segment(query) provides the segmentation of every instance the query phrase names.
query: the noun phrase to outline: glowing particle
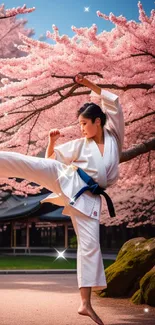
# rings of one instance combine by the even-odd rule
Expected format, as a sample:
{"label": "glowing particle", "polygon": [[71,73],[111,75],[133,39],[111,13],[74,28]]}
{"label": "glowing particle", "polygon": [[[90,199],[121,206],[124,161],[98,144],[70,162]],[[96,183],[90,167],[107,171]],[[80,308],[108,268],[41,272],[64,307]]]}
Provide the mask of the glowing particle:
{"label": "glowing particle", "polygon": [[148,313],[149,312],[149,308],[144,308],[144,312]]}
{"label": "glowing particle", "polygon": [[89,7],[84,7],[84,12],[89,12]]}

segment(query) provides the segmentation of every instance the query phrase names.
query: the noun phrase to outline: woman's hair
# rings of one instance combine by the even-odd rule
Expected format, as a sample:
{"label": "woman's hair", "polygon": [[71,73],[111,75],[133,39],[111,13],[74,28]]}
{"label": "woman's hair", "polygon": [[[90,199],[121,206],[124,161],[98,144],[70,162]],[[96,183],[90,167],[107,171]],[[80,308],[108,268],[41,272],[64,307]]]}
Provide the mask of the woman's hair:
{"label": "woman's hair", "polygon": [[106,121],[106,117],[105,113],[103,113],[102,109],[96,104],[92,102],[88,103],[85,103],[77,112],[77,117],[79,117],[81,115],[86,118],[91,119],[92,123],[94,123],[96,118],[100,118],[101,122],[101,126],[103,127],[105,125]]}

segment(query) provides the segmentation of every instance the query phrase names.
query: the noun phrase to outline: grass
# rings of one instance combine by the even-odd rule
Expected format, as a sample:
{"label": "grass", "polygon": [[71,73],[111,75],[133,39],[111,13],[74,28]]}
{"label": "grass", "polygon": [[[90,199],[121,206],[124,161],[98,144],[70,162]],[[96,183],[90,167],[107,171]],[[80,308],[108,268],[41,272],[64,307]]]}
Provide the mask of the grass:
{"label": "grass", "polygon": [[[24,269],[28,270],[35,269],[76,269],[77,261],[76,259],[68,258],[66,260],[62,258],[60,258],[56,260],[56,257],[38,256],[0,256],[0,270],[20,270]],[[104,267],[106,268],[114,262],[113,260],[104,260]]]}

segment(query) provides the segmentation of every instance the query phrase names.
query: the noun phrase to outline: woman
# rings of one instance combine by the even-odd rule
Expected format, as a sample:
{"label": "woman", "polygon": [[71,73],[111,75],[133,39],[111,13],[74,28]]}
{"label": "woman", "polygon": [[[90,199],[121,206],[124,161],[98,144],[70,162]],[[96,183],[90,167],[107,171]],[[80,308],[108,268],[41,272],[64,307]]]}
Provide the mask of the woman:
{"label": "woman", "polygon": [[98,324],[104,324],[93,309],[91,305],[91,290],[94,290],[106,288],[106,282],[99,240],[99,225],[101,206],[101,196],[92,192],[87,190],[77,197],[76,194],[88,185],[86,179],[79,174],[79,170],[84,172],[92,178],[90,179],[104,189],[114,183],[118,178],[118,166],[123,143],[124,131],[124,122],[122,110],[118,100],[118,96],[102,89],[79,74],[75,77],[75,81],[93,90],[102,100],[103,111],[99,106],[93,103],[88,103],[79,109],[77,114],[83,137],[55,147],[55,142],[60,136],[60,131],[56,129],[50,131],[48,147],[47,148],[45,158],[31,157],[16,153],[4,152],[0,152],[0,177],[16,177],[23,178],[41,185],[54,192],[41,202],[49,201],[58,205],[64,206],[63,214],[70,216],[76,233],[78,242],[77,261],[77,275],[78,285],[81,296],[81,304],[78,310],[78,314],[89,316]]}

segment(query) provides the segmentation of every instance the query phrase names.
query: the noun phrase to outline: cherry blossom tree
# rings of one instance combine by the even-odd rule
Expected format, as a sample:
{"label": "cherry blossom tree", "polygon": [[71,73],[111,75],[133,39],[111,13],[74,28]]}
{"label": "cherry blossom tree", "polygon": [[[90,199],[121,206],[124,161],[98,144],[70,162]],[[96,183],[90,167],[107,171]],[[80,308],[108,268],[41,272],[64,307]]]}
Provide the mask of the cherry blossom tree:
{"label": "cherry blossom tree", "polygon": [[[97,101],[96,97],[90,99],[90,90],[75,83],[73,78],[79,71],[103,88],[118,94],[124,113],[126,126],[124,147],[121,159],[120,172],[120,179],[117,186],[108,190],[114,198],[117,208],[118,218],[102,220],[106,225],[121,223],[128,219],[128,226],[132,226],[134,221],[137,225],[146,214],[146,223],[153,223],[153,203],[154,199],[152,186],[153,182],[153,157],[155,145],[155,140],[153,132],[153,126],[154,108],[153,104],[155,91],[155,36],[154,32],[155,24],[155,10],[151,11],[150,18],[146,15],[140,2],[138,2],[139,14],[139,22],[129,21],[123,16],[116,17],[112,13],[108,16],[97,11],[99,17],[110,20],[115,26],[111,32],[104,31],[97,35],[97,26],[81,28],[71,27],[75,34],[71,39],[66,35],[60,36],[57,27],[53,25],[53,33],[47,31],[47,37],[55,41],[53,45],[31,39],[20,33],[20,39],[25,45],[19,45],[18,49],[27,53],[26,57],[6,59],[0,59],[0,65],[1,73],[7,77],[1,80],[3,86],[0,90],[0,97],[2,101],[0,108],[0,150],[15,151],[32,155],[37,155],[44,151],[47,144],[49,130],[54,127],[60,128],[62,136],[58,143],[67,141],[81,135],[76,118],[76,111],[84,102],[92,100]],[[22,191],[22,186],[11,180],[8,186],[14,187],[17,191]],[[28,186],[25,182],[23,188],[25,192],[30,192]]]}
{"label": "cherry blossom tree", "polygon": [[[26,36],[30,37],[34,34],[34,30],[30,28],[31,29],[27,29],[25,26],[28,20],[24,19],[18,19],[15,17],[19,14],[24,14],[33,12],[36,8],[26,8],[26,5],[23,5],[23,7],[19,7],[10,9],[5,9],[5,5],[4,4],[0,5],[0,58],[15,58],[25,56],[28,54],[24,52],[20,50],[19,50],[17,45],[22,45],[22,41],[19,36],[19,32]],[[37,193],[38,189],[31,186],[25,181],[23,181],[22,184],[16,182],[16,192],[21,193],[25,193],[29,192],[29,188],[31,193]],[[14,181],[9,180],[10,185],[5,185],[5,189],[12,190],[12,186],[14,183]],[[1,79],[5,77],[0,72],[0,87],[4,85],[1,83]]]}
{"label": "cherry blossom tree", "polygon": [[35,30],[31,29],[26,29],[24,24],[28,23],[26,19],[17,19],[16,16],[18,14],[22,14],[29,13],[35,10],[35,8],[31,8],[27,9],[26,6],[10,9],[5,9],[4,3],[3,5],[0,5],[0,58],[10,58],[14,57],[25,56],[25,52],[21,52],[15,45],[17,45],[21,44],[21,41],[19,37],[19,33],[21,33],[29,37],[33,35]]}
{"label": "cherry blossom tree", "polygon": [[[16,15],[19,14],[23,14],[31,12],[36,8],[31,8],[27,9],[26,6],[10,9],[5,10],[5,8],[4,4],[0,6],[0,58],[9,58],[25,56],[27,54],[26,53],[19,50],[17,46],[22,44],[22,42],[19,37],[19,33],[21,33],[29,37],[33,35],[35,30],[31,29],[26,29],[24,24],[28,23],[26,19],[16,19]],[[0,78],[1,80],[4,75],[0,74]],[[0,81],[0,86],[1,88],[2,84]]]}

